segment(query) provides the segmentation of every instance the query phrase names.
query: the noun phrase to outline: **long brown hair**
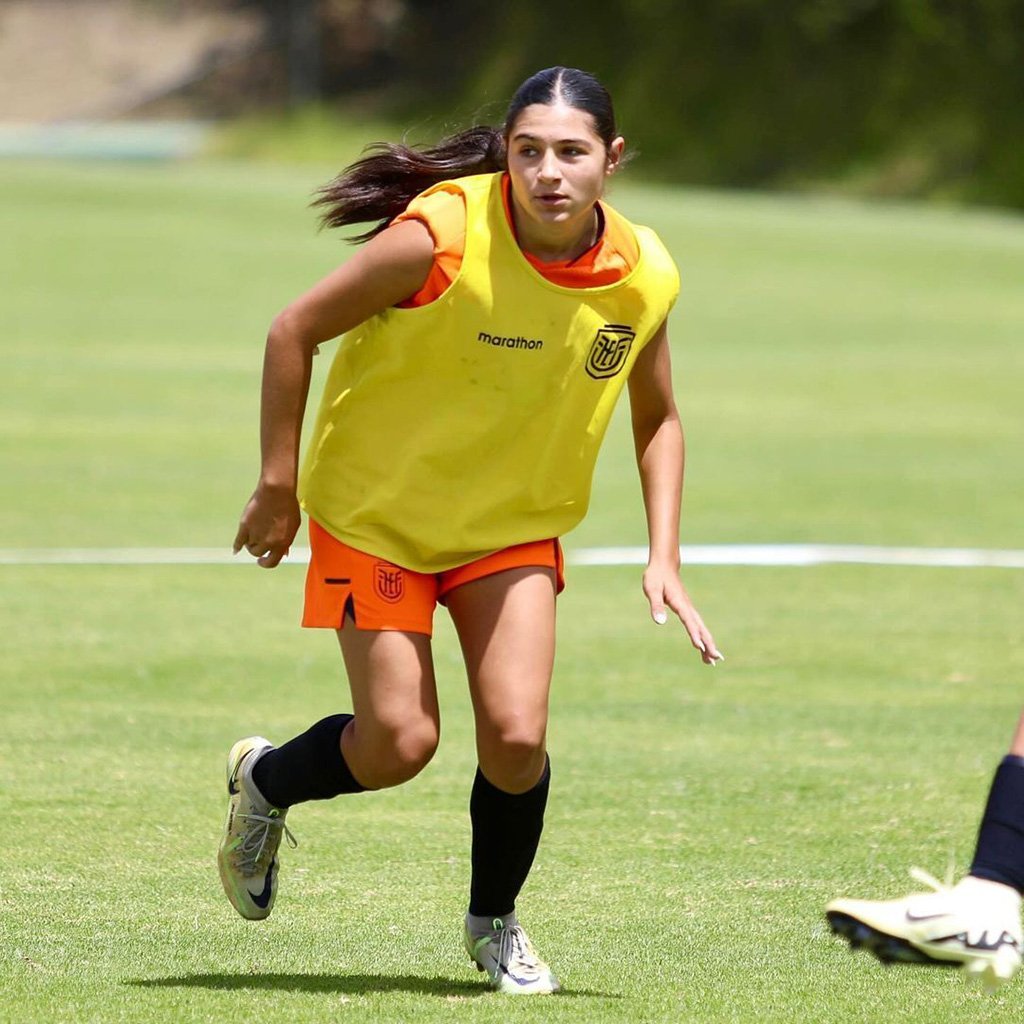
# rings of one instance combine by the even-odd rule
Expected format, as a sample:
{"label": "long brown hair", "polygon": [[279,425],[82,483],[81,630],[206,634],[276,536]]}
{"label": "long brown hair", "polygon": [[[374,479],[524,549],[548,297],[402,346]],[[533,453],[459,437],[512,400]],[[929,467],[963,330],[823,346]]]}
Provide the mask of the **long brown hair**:
{"label": "long brown hair", "polygon": [[559,101],[590,114],[597,134],[608,147],[617,135],[611,96],[591,73],[559,66],[542,70],[525,81],[513,95],[502,127],[476,126],[445,138],[429,148],[380,142],[368,147],[366,154],[317,191],[312,205],[325,208],[321,216],[322,227],[340,227],[377,220],[374,227],[349,239],[353,242],[364,242],[385,229],[393,218],[403,212],[412,198],[436,183],[461,176],[506,170],[506,141],[521,110],[533,104],[551,105]]}

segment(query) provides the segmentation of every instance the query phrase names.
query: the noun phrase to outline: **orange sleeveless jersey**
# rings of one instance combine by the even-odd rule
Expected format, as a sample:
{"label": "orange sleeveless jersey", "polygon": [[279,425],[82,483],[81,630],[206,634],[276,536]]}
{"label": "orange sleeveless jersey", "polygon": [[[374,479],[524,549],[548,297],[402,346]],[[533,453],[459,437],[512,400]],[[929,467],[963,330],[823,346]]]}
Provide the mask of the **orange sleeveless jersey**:
{"label": "orange sleeveless jersey", "polygon": [[[409,220],[419,220],[426,226],[434,240],[434,262],[422,288],[397,306],[404,308],[413,308],[426,305],[440,297],[459,273],[465,246],[466,206],[463,194],[454,186],[450,191],[445,189],[412,200],[406,210],[394,219],[393,223]],[[603,229],[597,242],[591,249],[572,261],[545,262],[524,251],[523,256],[546,279],[562,287],[592,288],[616,283],[630,272],[636,264],[639,254],[636,240],[628,224],[617,214],[601,205]],[[502,182],[505,216],[515,232],[510,206],[510,180],[506,174]]]}

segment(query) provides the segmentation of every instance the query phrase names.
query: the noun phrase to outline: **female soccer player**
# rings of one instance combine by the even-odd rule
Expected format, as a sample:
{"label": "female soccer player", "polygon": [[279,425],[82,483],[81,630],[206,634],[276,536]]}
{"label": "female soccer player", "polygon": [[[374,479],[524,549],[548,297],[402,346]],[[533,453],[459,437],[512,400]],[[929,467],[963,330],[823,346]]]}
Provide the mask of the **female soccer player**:
{"label": "female soccer player", "polygon": [[539,843],[550,778],[545,742],[555,634],[555,597],[564,585],[560,536],[579,522],[587,508],[594,462],[615,401],[627,382],[651,547],[643,585],[655,623],[676,613],[706,665],[722,657],[679,579],[678,522],[683,470],[683,437],[672,393],[666,318],[679,291],[676,267],[653,231],[631,224],[601,200],[606,181],[621,163],[624,143],[616,131],[610,97],[592,75],[556,66],[530,77],[514,95],[502,129],[474,128],[425,151],[383,144],[320,191],[326,225],[376,222],[360,252],[280,313],[270,329],[263,367],[260,481],[242,516],[235,542],[268,568],[280,563],[301,524],[296,491],[299,440],[313,354],[320,343],[343,334],[297,487],[309,521],[311,549],[303,624],[336,629],[352,692],[354,715],[332,715],[277,749],[260,736],[239,740],[228,755],[229,812],[218,860],[224,889],[241,916],[256,920],[270,914],[277,886],[277,853],[287,809],[300,802],[402,784],[423,769],[437,748],[439,715],[430,643],[434,605],[446,604],[461,642],[475,719],[478,768],[471,792],[471,888],[464,935],[469,957],[500,991],[529,994],[556,991],[558,980],[532,948],[514,911]]}

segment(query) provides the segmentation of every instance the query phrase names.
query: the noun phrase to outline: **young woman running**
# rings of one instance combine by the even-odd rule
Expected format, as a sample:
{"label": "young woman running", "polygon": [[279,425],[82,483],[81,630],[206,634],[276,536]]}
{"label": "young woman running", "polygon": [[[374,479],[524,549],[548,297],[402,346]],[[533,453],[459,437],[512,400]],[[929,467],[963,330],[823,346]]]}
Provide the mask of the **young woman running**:
{"label": "young woman running", "polygon": [[313,354],[319,344],[342,334],[297,488],[310,521],[310,557],[303,625],[337,630],[353,698],[353,713],[333,715],[278,748],[262,737],[248,737],[233,745],[228,760],[229,811],[218,866],[228,899],[244,918],[260,919],[271,913],[277,886],[277,854],[287,809],[304,801],[394,786],[413,778],[431,760],[439,739],[439,711],[431,655],[432,614],[437,603],[447,605],[464,654],[475,721],[478,770],[471,789],[471,886],[463,939],[472,960],[497,990],[544,994],[558,989],[557,978],[533,950],[514,912],[542,832],[551,771],[545,744],[558,593],[564,587],[560,537],[585,515],[597,452],[619,392],[627,384],[651,550],[642,582],[655,623],[675,612],[706,665],[722,657],[679,579],[678,519],[682,486],[683,438],[672,391],[666,319],[678,292],[678,274],[669,255],[652,231],[631,224],[601,200],[606,180],[620,166],[624,141],[617,133],[607,91],[590,74],[557,66],[528,78],[514,96],[502,129],[473,128],[426,151],[387,144],[343,172],[320,193],[330,226],[380,221],[360,239],[368,243],[350,260],[289,306],[274,321],[265,347],[259,483],[241,518],[235,543],[268,568],[278,565],[301,525],[296,495],[299,440]]}

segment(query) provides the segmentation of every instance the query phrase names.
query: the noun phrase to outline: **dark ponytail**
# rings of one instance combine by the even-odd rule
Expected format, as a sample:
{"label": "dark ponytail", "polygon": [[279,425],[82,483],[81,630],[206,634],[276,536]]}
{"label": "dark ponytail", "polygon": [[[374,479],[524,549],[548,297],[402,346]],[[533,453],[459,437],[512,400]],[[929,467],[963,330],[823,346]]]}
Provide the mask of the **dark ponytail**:
{"label": "dark ponytail", "polygon": [[356,243],[368,240],[387,227],[393,218],[404,211],[412,198],[438,182],[466,175],[496,172],[505,169],[505,145],[501,130],[485,126],[477,126],[444,139],[432,148],[420,148],[401,144],[377,143],[368,148],[368,154],[351,165],[333,180],[318,190],[313,205],[326,208],[320,219],[322,227],[339,227],[371,221],[379,221],[373,228],[349,240]]}
{"label": "dark ponytail", "polygon": [[607,148],[617,135],[611,97],[598,80],[587,72],[558,66],[540,71],[525,81],[514,94],[501,129],[480,125],[446,138],[431,148],[385,143],[373,144],[365,155],[316,192],[313,206],[322,207],[321,227],[340,227],[377,220],[374,227],[348,240],[356,243],[366,241],[385,229],[416,195],[438,182],[472,174],[490,173],[506,170],[506,142],[517,118],[524,108],[533,104],[552,105],[559,101],[592,115],[595,131]]}

